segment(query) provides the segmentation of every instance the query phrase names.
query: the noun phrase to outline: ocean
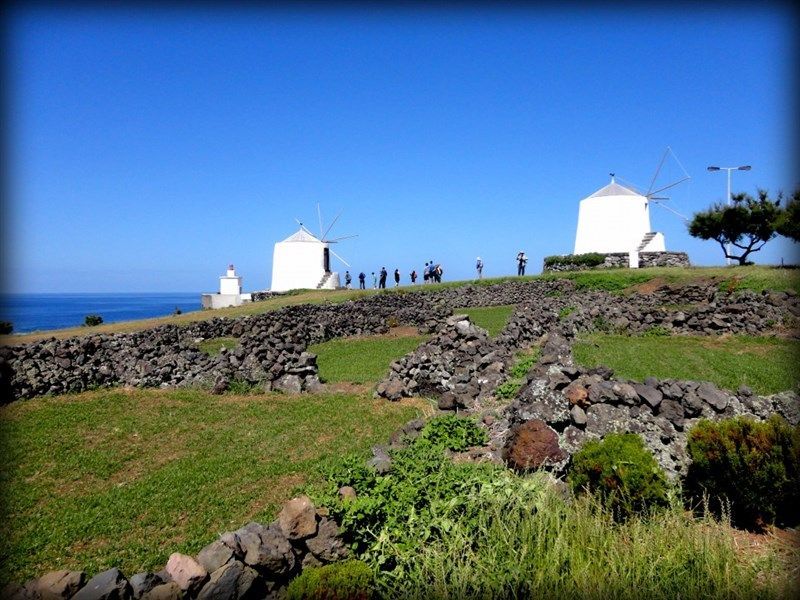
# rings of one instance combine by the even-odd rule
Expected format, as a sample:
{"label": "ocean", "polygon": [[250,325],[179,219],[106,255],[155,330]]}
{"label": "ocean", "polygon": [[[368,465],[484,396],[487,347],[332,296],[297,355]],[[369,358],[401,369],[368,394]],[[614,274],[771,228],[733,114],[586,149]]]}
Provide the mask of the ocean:
{"label": "ocean", "polygon": [[71,327],[82,325],[87,315],[94,314],[101,316],[104,323],[109,323],[171,315],[177,308],[184,312],[201,310],[200,293],[84,293],[62,294],[51,294],[0,294],[0,320],[9,321],[13,324],[13,333],[24,333],[34,331]]}

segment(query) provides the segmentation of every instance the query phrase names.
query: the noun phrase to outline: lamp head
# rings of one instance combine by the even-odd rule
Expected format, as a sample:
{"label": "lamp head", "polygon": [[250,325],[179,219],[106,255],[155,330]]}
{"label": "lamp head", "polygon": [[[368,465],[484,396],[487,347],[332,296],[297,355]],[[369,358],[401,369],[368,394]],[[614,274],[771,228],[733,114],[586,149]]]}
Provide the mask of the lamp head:
{"label": "lamp head", "polygon": [[719,167],[715,166],[710,166],[706,168],[708,169],[706,170],[711,171],[719,171],[720,169]]}
{"label": "lamp head", "polygon": [[738,170],[747,171],[751,170],[752,167],[750,165],[746,165],[744,166],[740,166],[739,165]]}

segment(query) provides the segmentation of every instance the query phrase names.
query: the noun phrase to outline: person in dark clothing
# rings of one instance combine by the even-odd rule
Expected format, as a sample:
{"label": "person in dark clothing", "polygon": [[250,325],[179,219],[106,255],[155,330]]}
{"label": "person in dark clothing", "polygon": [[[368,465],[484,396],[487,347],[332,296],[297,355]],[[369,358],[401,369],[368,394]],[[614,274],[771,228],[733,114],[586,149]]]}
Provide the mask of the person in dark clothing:
{"label": "person in dark clothing", "polygon": [[414,285],[415,285],[417,277],[417,273],[416,270],[412,270],[410,277],[413,286]]}
{"label": "person in dark clothing", "polygon": [[525,266],[528,260],[524,252],[520,251],[517,256],[518,268],[518,276],[524,276],[525,272]]}
{"label": "person in dark clothing", "polygon": [[443,272],[440,263],[431,268],[431,275],[436,283],[441,283],[442,275]]}
{"label": "person in dark clothing", "polygon": [[360,272],[358,277],[359,281],[359,289],[365,289],[365,278],[366,276],[364,272]]}
{"label": "person in dark clothing", "polygon": [[386,287],[386,281],[388,273],[385,268],[386,267],[382,267],[380,273],[379,284],[379,288],[381,289],[385,289]]}
{"label": "person in dark clothing", "polygon": [[399,286],[400,278],[400,274],[399,269],[395,269],[394,276],[395,283],[395,287],[397,287]]}
{"label": "person in dark clothing", "polygon": [[350,274],[349,271],[346,271],[345,276],[345,285],[346,289],[350,289],[350,287],[352,279]]}

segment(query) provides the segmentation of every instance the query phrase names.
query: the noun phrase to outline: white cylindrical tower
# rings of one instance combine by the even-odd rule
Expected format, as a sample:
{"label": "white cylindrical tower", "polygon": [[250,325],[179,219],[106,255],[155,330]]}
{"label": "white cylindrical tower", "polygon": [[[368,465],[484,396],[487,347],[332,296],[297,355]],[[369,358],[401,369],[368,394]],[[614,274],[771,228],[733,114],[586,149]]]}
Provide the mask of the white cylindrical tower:
{"label": "white cylindrical tower", "polygon": [[220,294],[227,295],[238,295],[242,293],[242,277],[236,275],[234,264],[229,264],[226,275],[220,277]]}
{"label": "white cylindrical tower", "polygon": [[663,235],[651,233],[648,198],[615,182],[613,175],[611,183],[600,189],[580,202],[574,254],[597,253],[626,253],[636,250],[659,251],[665,251]]}

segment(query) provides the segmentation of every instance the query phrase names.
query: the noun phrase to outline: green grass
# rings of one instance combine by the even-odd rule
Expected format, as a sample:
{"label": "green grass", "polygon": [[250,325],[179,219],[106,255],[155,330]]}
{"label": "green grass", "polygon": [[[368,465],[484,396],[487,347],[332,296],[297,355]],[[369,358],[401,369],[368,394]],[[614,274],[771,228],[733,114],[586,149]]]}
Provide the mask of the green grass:
{"label": "green grass", "polygon": [[738,546],[732,528],[710,518],[695,519],[676,502],[671,507],[650,517],[635,517],[622,524],[614,523],[610,513],[599,508],[590,497],[580,497],[567,504],[551,489],[521,494],[512,490],[509,495],[493,494],[476,515],[477,523],[459,519],[449,525],[444,539],[420,545],[397,580],[383,581],[382,597],[410,599],[513,598],[663,599],[684,598],[789,598],[796,583],[774,547],[753,554]]}
{"label": "green grass", "polygon": [[800,361],[800,341],[743,336],[718,337],[698,336],[631,336],[607,334],[593,334],[582,337],[574,347],[574,356],[578,363],[587,366],[605,365],[613,369],[617,376],[640,381],[649,376],[668,378],[711,381],[722,388],[735,391],[739,385],[747,385],[760,394],[769,394],[791,389],[797,389],[800,382],[797,365]]}
{"label": "green grass", "polygon": [[161,568],[171,552],[195,553],[223,531],[238,528],[250,520],[269,521],[298,487],[313,485],[322,480],[319,468],[331,457],[386,441],[392,431],[425,409],[423,401],[377,402],[366,394],[215,396],[199,390],[159,391],[132,391],[114,390],[17,402],[0,409],[0,481],[4,501],[0,539],[0,586],[11,579],[20,582],[58,568],[86,570],[91,574],[116,565],[129,575],[145,569]]}
{"label": "green grass", "polygon": [[514,305],[501,305],[497,306],[466,308],[455,309],[454,314],[467,314],[472,323],[487,330],[490,336],[493,337],[500,333],[505,327],[514,310]]}
{"label": "green grass", "polygon": [[513,399],[522,386],[528,371],[532,368],[539,358],[540,350],[539,346],[537,346],[518,352],[515,357],[515,362],[509,371],[509,378],[497,387],[495,394],[497,397],[508,400]]}
{"label": "green grass", "polygon": [[310,346],[308,351],[317,354],[317,362],[321,380],[327,382],[346,382],[360,384],[376,382],[386,374],[392,362],[412,351],[429,338],[429,336],[413,335],[401,337],[377,336],[337,339]]}
{"label": "green grass", "polygon": [[238,338],[228,337],[221,337],[217,338],[207,339],[197,344],[197,348],[211,356],[219,354],[224,346],[228,351],[236,348],[239,344]]}

